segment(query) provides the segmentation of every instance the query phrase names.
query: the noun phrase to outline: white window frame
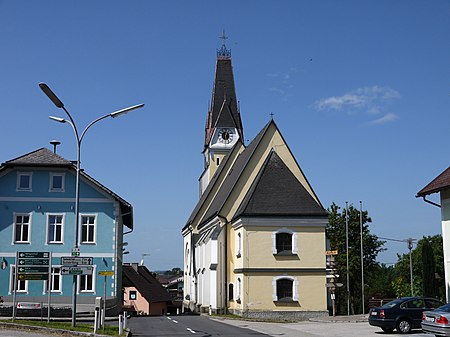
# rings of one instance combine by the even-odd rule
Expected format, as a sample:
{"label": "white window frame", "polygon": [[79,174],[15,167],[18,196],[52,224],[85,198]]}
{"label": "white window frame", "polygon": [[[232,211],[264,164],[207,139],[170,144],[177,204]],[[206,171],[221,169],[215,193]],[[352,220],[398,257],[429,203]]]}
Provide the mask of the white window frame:
{"label": "white window frame", "polygon": [[[31,242],[31,235],[32,217],[32,213],[13,213],[13,232],[12,243],[15,244],[30,244]],[[17,219],[18,216],[23,216],[21,217],[27,216],[29,217],[28,228],[28,240],[26,241],[16,241]],[[21,225],[22,228],[24,223],[23,223],[22,221],[22,227]],[[23,230],[22,232],[22,237],[23,235]]]}
{"label": "white window frame", "polygon": [[[227,297],[228,295],[227,301],[235,301],[237,300],[235,294],[236,296],[235,292],[236,292],[235,288],[235,284],[234,282],[230,282],[228,285],[227,293],[228,291]],[[230,299],[230,286],[232,286],[233,290],[232,299]]]}
{"label": "white window frame", "polygon": [[[31,192],[32,190],[32,172],[17,172],[17,176],[16,191],[22,191]],[[29,186],[27,187],[21,187],[20,185],[21,177],[23,176],[28,176],[29,178]]]}
{"label": "white window frame", "polygon": [[298,234],[295,232],[287,228],[282,228],[272,233],[272,252],[274,255],[278,254],[277,250],[276,241],[277,234],[284,233],[291,234],[292,240],[292,254],[298,254]]}
{"label": "white window frame", "polygon": [[[61,270],[62,266],[60,265],[53,265],[51,269],[51,273],[50,277],[52,278],[51,287],[51,293],[62,293],[62,277]],[[45,280],[44,283],[43,290],[43,294],[47,294],[47,288],[48,280]],[[55,286],[56,282],[55,281],[55,276],[57,275],[59,276],[58,289],[59,290],[55,290]],[[55,269],[59,269],[59,273],[57,273],[56,274]]]}
{"label": "white window frame", "polygon": [[299,299],[299,293],[298,289],[299,285],[298,278],[293,276],[281,275],[282,276],[277,276],[273,278],[272,283],[272,297],[273,301],[278,301],[277,290],[277,281],[281,279],[287,279],[292,281],[293,286],[292,293],[293,295],[292,300],[294,301],[298,301]]}
{"label": "white window frame", "polygon": [[[63,213],[46,213],[46,243],[51,245],[56,244],[64,244],[64,238],[65,218],[65,214]],[[61,228],[61,240],[59,241],[50,241],[50,226],[49,219],[51,216],[55,216],[56,217],[60,216],[62,217]]]}
{"label": "white window frame", "polygon": [[[128,299],[128,300],[133,301],[137,301],[138,297],[138,291],[136,290],[129,290]],[[134,299],[132,298],[130,297],[132,297],[132,293],[134,293],[135,297]]]}
{"label": "white window frame", "polygon": [[[50,172],[49,187],[49,192],[64,192],[65,188],[65,173]],[[55,188],[53,185],[53,178],[57,176],[61,176],[62,181],[61,184],[61,188]]]}
{"label": "white window frame", "polygon": [[[13,286],[14,288],[15,275],[14,275],[16,271],[16,265],[10,265],[9,285],[9,292],[10,296],[14,291]],[[25,282],[25,289],[22,290],[16,289],[16,293],[28,293],[28,280],[18,280],[17,278],[17,287],[20,282]]]}
{"label": "white window frame", "polygon": [[[92,245],[97,243],[97,225],[98,215],[96,214],[91,214],[85,213],[87,214],[80,214],[79,224],[80,228],[79,244],[81,244]],[[83,236],[83,217],[94,217],[94,225],[93,223],[94,228],[93,241],[84,241],[82,240]],[[89,230],[87,233],[87,236],[89,236]]]}
{"label": "white window frame", "polygon": [[[95,294],[96,292],[96,267],[95,265],[91,266],[93,267],[92,275],[81,275],[77,276],[78,278],[78,288],[77,290],[78,294],[85,294],[83,293],[90,294]],[[84,277],[88,277],[91,276],[92,278],[92,290],[81,290],[81,278]]]}

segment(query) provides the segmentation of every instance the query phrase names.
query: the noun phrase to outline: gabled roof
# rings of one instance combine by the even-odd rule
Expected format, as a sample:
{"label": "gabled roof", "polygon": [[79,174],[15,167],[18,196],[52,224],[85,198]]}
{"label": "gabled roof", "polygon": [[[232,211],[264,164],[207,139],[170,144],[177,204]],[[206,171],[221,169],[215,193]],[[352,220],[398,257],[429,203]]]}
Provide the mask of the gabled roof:
{"label": "gabled roof", "polygon": [[206,201],[210,195],[219,178],[222,174],[228,162],[234,153],[239,148],[243,145],[241,139],[238,140],[231,150],[224,158],[221,164],[216,171],[203,194],[201,195],[200,199],[197,203],[188,220],[182,230],[184,231],[192,222],[195,218]]}
{"label": "gabled roof", "polygon": [[[60,156],[45,148],[41,148],[34,151],[3,163],[0,167],[0,171],[10,168],[17,167],[59,167],[68,169],[76,172],[76,164]],[[131,229],[133,228],[133,209],[132,205],[112,191],[102,184],[87,174],[83,171],[80,171],[81,177],[95,185],[101,190],[115,199],[120,203],[122,218],[124,225]]]}
{"label": "gabled roof", "polygon": [[162,302],[171,302],[172,298],[165,288],[164,288],[152,274],[145,266],[141,266],[123,265],[123,272],[122,276],[123,280],[122,287],[135,287],[141,294],[149,303]]}
{"label": "gabled roof", "polygon": [[229,105],[228,105],[226,101],[224,101],[221,108],[219,112],[219,115],[214,126],[215,128],[226,127],[236,127],[237,124],[234,118]]}
{"label": "gabled roof", "polygon": [[[290,169],[272,149],[251,185],[240,205],[230,221],[240,215],[255,216],[311,216],[328,217],[326,212],[298,166],[310,190],[300,182]],[[197,224],[199,230],[215,217],[219,216],[247,166],[256,152],[266,142],[262,142],[270,128],[274,127],[282,137],[275,123],[272,119],[263,128],[245,150],[238,155],[222,184],[216,194],[212,197],[212,185],[216,184],[215,179],[211,181],[189,219],[184,229],[195,220],[207,199],[212,201],[207,210]],[[213,178],[221,174],[225,166],[224,160]]]}
{"label": "gabled roof", "polygon": [[72,166],[73,163],[54,153],[46,148],[42,148],[3,163],[2,166]]}
{"label": "gabled roof", "polygon": [[274,150],[272,150],[242,202],[236,213],[235,218],[241,216],[253,216],[258,215],[269,216],[273,215],[292,216],[328,216],[323,207],[317,203]]}
{"label": "gabled roof", "polygon": [[221,210],[228,198],[250,159],[257,148],[261,140],[265,134],[269,127],[273,121],[270,121],[258,134],[252,142],[248,146],[238,157],[235,162],[231,171],[224,182],[216,196],[208,211],[204,217],[203,224],[207,222],[219,214]]}
{"label": "gabled roof", "polygon": [[427,195],[442,191],[442,190],[450,188],[450,167],[449,167],[445,170],[421,190],[417,193],[416,197],[423,197]]}

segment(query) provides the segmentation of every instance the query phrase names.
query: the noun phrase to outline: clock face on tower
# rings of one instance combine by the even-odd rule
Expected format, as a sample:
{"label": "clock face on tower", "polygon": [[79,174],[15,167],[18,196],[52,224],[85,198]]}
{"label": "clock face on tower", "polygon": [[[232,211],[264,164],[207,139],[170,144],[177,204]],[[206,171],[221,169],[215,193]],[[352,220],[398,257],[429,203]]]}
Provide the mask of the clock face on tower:
{"label": "clock face on tower", "polygon": [[232,130],[227,128],[224,128],[219,130],[219,134],[218,138],[219,142],[226,144],[228,144],[232,142],[233,138],[233,132]]}

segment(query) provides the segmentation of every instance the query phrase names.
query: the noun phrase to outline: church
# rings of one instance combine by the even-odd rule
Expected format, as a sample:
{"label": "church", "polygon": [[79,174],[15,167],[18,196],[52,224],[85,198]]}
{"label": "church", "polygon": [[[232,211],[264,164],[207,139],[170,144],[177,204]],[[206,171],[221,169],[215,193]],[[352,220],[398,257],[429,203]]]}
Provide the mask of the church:
{"label": "church", "polygon": [[204,157],[204,170],[200,176],[200,198],[182,230],[184,249],[184,282],[183,309],[196,312],[229,313],[249,318],[296,320],[327,314],[326,265],[326,226],[328,222],[328,215],[307,179],[273,119],[269,121],[247,146],[244,142],[244,130],[235,90],[231,53],[224,43],[217,52],[215,75],[211,103],[207,113],[203,153]]}

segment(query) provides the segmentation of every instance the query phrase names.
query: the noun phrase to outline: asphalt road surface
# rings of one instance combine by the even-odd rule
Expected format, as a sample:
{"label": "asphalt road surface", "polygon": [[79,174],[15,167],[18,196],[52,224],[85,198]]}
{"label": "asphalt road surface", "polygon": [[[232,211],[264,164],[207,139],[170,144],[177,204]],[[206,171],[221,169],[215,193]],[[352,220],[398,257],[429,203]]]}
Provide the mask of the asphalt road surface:
{"label": "asphalt road surface", "polygon": [[[253,337],[258,336],[289,337],[391,337],[399,336],[398,333],[389,334],[383,333],[381,329],[371,326],[366,322],[312,322],[286,323],[268,323],[212,318],[205,316],[178,316],[144,317],[134,317],[128,320],[128,325],[132,330],[133,336],[140,337],[167,337],[171,336],[176,337],[184,336],[199,337],[213,336],[232,337]],[[44,332],[38,331],[32,332],[20,330],[12,330],[0,328],[0,337],[39,337],[60,336],[56,334],[49,335]],[[420,330],[415,330],[411,334],[401,335],[405,337],[429,337],[430,335],[425,334]]]}
{"label": "asphalt road surface", "polygon": [[[309,321],[297,323],[270,323],[222,319],[210,318],[206,316],[169,316],[165,317],[139,317],[131,318],[128,322],[134,336],[139,337],[146,337],[189,336],[193,337],[200,336],[204,337],[208,336],[237,337],[249,336],[298,337],[374,337],[398,336],[398,333],[388,334],[384,333],[381,329],[371,326],[366,322],[309,322]],[[430,335],[425,334],[420,330],[415,330],[410,334],[401,335],[407,337],[429,337]]]}
{"label": "asphalt road surface", "polygon": [[236,337],[245,337],[266,336],[263,334],[249,329],[231,325],[218,321],[210,319],[204,316],[175,316],[147,317],[134,317],[128,320],[128,325],[131,330],[134,337],[161,337],[172,336],[176,337],[180,336],[201,337],[211,336]]}

